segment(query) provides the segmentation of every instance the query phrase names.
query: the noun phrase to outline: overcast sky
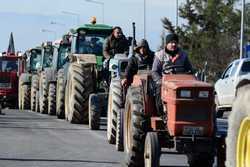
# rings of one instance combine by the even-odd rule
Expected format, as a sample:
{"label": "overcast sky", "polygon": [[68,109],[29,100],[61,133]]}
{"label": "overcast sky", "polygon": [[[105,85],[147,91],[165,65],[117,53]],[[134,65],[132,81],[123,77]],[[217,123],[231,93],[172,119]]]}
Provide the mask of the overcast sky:
{"label": "overcast sky", "polygon": [[[0,11],[1,30],[0,33],[0,50],[1,52],[7,49],[10,32],[13,32],[14,36],[16,50],[20,50],[23,51],[27,49],[38,45],[47,40],[53,40],[60,37],[71,28],[77,26],[77,17],[71,15],[63,14],[62,11],[66,11],[79,14],[80,18],[80,24],[89,23],[91,16],[96,16],[98,22],[102,22],[102,10],[101,5],[87,2],[84,0],[1,0]],[[137,40],[143,38],[143,4],[144,0],[95,0],[97,1],[104,2],[104,13],[105,23],[113,26],[120,25],[123,29],[126,36],[132,35],[132,22],[136,22],[137,32]],[[151,48],[155,50],[158,46],[160,42],[159,38],[162,31],[162,24],[160,20],[161,18],[166,17],[170,18],[175,24],[176,10],[176,0],[146,0],[146,36],[151,46]],[[57,32],[55,33],[41,32],[41,29],[48,29]],[[53,25],[49,23],[53,22],[51,21],[60,23],[63,25]],[[186,0],[179,0],[180,4]]]}

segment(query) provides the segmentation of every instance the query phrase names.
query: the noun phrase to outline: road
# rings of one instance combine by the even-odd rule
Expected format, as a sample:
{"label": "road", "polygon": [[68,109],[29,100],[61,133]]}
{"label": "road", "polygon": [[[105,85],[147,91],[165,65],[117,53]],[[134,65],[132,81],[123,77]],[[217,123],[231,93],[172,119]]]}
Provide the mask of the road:
{"label": "road", "polygon": [[[0,115],[0,167],[52,167],[50,166],[58,167],[77,167],[81,166],[88,167],[114,167],[121,166],[124,158],[124,154],[116,151],[114,146],[107,143],[106,138],[106,128],[104,124],[101,130],[97,131],[90,131],[86,125],[71,124],[63,120],[59,120],[54,116],[44,115],[28,111],[21,112],[17,110],[4,110],[5,115]],[[170,154],[172,155],[163,155],[161,159],[161,165],[165,167],[184,167],[188,166],[186,162],[186,157],[183,155]]]}

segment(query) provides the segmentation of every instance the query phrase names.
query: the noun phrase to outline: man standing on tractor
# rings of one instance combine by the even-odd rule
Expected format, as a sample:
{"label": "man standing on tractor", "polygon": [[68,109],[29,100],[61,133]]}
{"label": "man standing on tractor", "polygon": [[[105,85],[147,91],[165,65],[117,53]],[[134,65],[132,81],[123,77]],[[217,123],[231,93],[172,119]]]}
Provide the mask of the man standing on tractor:
{"label": "man standing on tractor", "polygon": [[122,28],[117,26],[112,29],[112,33],[106,40],[103,47],[103,54],[105,59],[103,63],[104,69],[104,77],[106,80],[108,84],[109,82],[109,60],[115,56],[115,54],[121,54],[125,53],[127,56],[129,53],[129,42],[123,34]]}
{"label": "man standing on tractor", "polygon": [[[155,83],[156,102],[157,112],[164,111],[160,108],[162,107],[161,96],[161,81],[163,70],[165,70],[172,66],[179,66],[178,68],[172,69],[170,68],[168,72],[171,73],[193,73],[192,65],[191,64],[186,53],[181,50],[178,46],[179,39],[177,34],[176,34],[170,33],[172,34],[167,35],[165,41],[165,47],[161,50],[155,54],[155,58],[153,63],[152,72],[152,77]],[[157,113],[160,114],[162,113]]]}
{"label": "man standing on tractor", "polygon": [[129,58],[128,65],[126,68],[125,73],[125,79],[122,80],[122,85],[126,87],[130,85],[131,84],[133,80],[133,76],[137,73],[139,69],[151,69],[152,67],[153,62],[154,58],[154,52],[150,50],[148,43],[146,39],[142,39],[138,44],[138,46],[133,50],[137,53],[136,54]]}
{"label": "man standing on tractor", "polygon": [[119,53],[123,54],[124,53],[128,55],[129,51],[129,43],[125,36],[124,37],[123,32],[121,28],[117,26],[113,28],[112,33],[107,39],[105,43],[104,44],[103,50],[103,54],[106,60],[108,60],[114,56],[115,54],[119,54]]}

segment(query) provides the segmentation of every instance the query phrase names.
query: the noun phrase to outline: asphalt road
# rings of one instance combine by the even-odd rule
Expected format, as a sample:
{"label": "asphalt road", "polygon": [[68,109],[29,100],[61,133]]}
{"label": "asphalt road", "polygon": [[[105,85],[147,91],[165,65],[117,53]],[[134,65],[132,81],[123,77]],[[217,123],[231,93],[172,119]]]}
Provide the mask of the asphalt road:
{"label": "asphalt road", "polygon": [[[97,131],[90,131],[87,125],[83,125],[71,124],[63,120],[59,120],[54,116],[49,116],[27,111],[20,112],[17,110],[4,110],[5,115],[0,115],[0,167],[65,167],[113,167],[121,166],[124,158],[124,154],[116,151],[114,146],[107,143],[106,138],[106,127],[104,124],[101,130]],[[165,167],[187,167],[186,158],[184,155],[169,154],[167,155],[162,155],[161,161],[161,165]]]}

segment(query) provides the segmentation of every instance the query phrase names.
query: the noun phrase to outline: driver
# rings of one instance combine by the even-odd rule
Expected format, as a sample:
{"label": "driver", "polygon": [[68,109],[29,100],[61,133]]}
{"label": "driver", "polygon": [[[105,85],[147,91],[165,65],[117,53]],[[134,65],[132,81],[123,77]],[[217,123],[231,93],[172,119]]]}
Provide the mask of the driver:
{"label": "driver", "polygon": [[162,104],[160,95],[161,91],[161,80],[163,71],[165,67],[169,67],[174,65],[183,66],[183,68],[179,68],[175,70],[178,73],[193,73],[192,65],[191,64],[186,53],[181,50],[178,46],[179,39],[177,35],[172,33],[166,36],[165,43],[165,47],[161,50],[160,51],[155,53],[155,56],[152,69],[152,77],[155,83],[155,97],[158,114],[161,114],[162,108]]}

